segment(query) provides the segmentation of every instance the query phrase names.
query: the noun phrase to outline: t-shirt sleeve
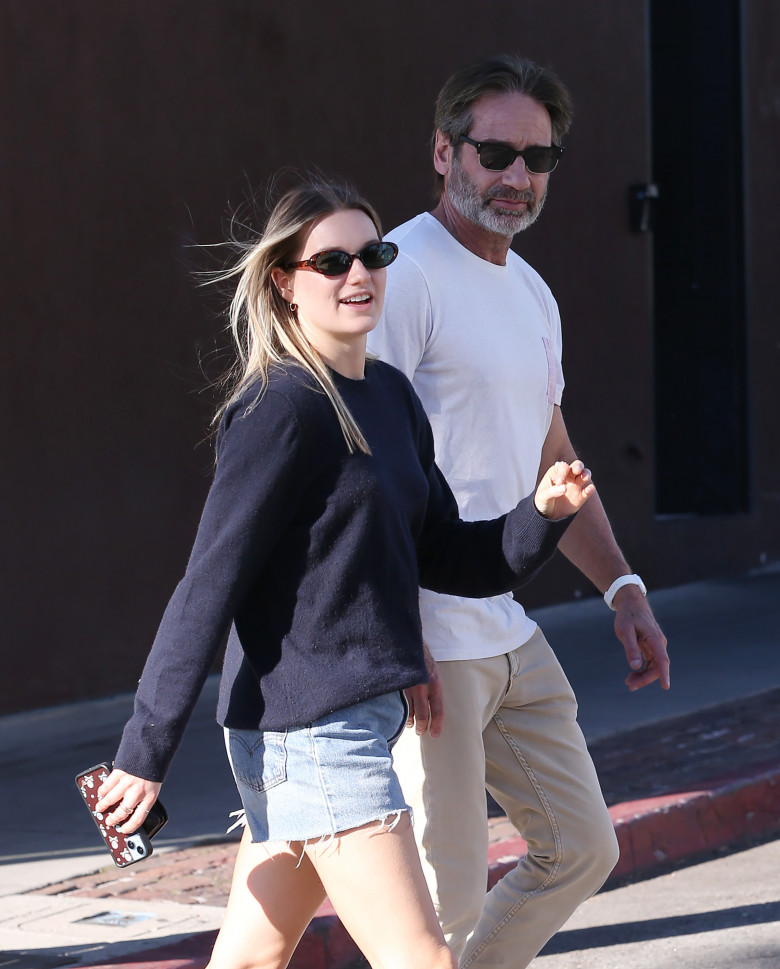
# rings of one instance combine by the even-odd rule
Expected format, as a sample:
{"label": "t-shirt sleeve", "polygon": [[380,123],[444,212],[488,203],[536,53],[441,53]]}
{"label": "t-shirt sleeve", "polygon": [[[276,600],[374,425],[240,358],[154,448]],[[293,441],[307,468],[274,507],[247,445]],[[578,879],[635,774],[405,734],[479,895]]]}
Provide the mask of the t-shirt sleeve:
{"label": "t-shirt sleeve", "polygon": [[539,274],[525,260],[517,259],[512,263],[523,285],[534,297],[546,330],[543,342],[547,360],[547,400],[550,405],[561,405],[565,383],[562,365],[562,328],[559,307],[551,290]]}
{"label": "t-shirt sleeve", "polygon": [[368,338],[368,349],[382,360],[398,368],[411,380],[423,356],[433,326],[430,294],[423,274],[416,264],[401,251],[397,260],[388,268],[384,308],[378,325]]}
{"label": "t-shirt sleeve", "polygon": [[269,391],[249,413],[245,407],[234,408],[220,430],[215,476],[207,497],[188,565],[167,606],[140,680],[132,716],[125,728],[114,766],[150,780],[163,780],[196,701],[238,607],[251,585],[256,581],[296,508],[305,478],[301,460],[301,430],[286,397]]}
{"label": "t-shirt sleeve", "polygon": [[562,365],[562,330],[560,314],[558,305],[549,288],[545,284],[545,307],[550,336],[545,346],[548,353],[548,370],[550,378],[553,403],[561,405],[565,383]]}

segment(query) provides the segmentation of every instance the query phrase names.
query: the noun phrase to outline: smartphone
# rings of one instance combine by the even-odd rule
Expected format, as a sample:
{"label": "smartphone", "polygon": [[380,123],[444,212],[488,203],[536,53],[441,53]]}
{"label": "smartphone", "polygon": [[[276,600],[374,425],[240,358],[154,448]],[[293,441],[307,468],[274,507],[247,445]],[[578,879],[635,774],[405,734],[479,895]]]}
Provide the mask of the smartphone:
{"label": "smartphone", "polygon": [[116,866],[122,868],[149,857],[153,852],[151,839],[164,825],[168,819],[166,810],[158,799],[152,807],[141,828],[132,834],[125,834],[106,824],[103,814],[96,811],[95,806],[98,800],[97,791],[113,769],[108,763],[100,763],[78,774],[74,780],[83,801],[93,818],[100,834]]}

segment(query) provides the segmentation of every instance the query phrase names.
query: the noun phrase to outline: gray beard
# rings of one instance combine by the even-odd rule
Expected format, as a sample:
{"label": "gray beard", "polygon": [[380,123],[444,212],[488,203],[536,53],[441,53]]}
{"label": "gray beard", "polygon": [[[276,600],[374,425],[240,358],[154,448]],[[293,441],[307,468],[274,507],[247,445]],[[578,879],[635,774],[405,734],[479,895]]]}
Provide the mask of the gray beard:
{"label": "gray beard", "polygon": [[[546,198],[546,192],[539,198],[530,189],[519,191],[504,187],[496,187],[482,196],[456,159],[451,171],[447,192],[448,197],[454,208],[467,220],[486,230],[511,239],[515,235],[531,226],[536,220],[541,212]],[[497,209],[490,204],[491,200],[499,198],[527,202],[527,208],[522,212]]]}

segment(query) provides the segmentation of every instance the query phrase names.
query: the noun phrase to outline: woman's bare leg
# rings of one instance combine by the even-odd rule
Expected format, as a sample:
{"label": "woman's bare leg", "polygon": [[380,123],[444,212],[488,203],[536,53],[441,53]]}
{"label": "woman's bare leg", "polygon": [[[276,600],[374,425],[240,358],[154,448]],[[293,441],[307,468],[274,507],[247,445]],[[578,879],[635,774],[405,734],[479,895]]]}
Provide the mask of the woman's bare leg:
{"label": "woman's bare leg", "polygon": [[248,827],[239,848],[226,912],[207,969],[285,969],[303,933],[325,897],[325,891],[309,858],[305,856],[301,859],[302,845],[279,843],[252,844]]}
{"label": "woman's bare leg", "polygon": [[456,969],[456,963],[444,940],[423,875],[408,813],[403,813],[393,829],[374,823],[339,834],[327,841],[307,845],[305,851],[343,924],[374,969]]}

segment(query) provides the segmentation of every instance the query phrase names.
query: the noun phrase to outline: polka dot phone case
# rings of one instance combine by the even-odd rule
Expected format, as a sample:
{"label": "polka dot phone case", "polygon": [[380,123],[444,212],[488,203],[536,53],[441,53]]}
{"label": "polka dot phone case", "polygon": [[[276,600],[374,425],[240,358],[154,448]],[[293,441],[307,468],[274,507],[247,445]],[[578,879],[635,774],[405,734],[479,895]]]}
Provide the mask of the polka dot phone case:
{"label": "polka dot phone case", "polygon": [[96,811],[95,806],[98,801],[97,790],[112,771],[108,763],[101,763],[78,774],[74,780],[85,805],[89,811],[105,844],[109,851],[116,866],[123,868],[149,857],[153,852],[151,838],[161,829],[168,819],[167,813],[159,800],[154,804],[142,827],[132,834],[126,835],[114,828],[107,825],[103,814]]}

